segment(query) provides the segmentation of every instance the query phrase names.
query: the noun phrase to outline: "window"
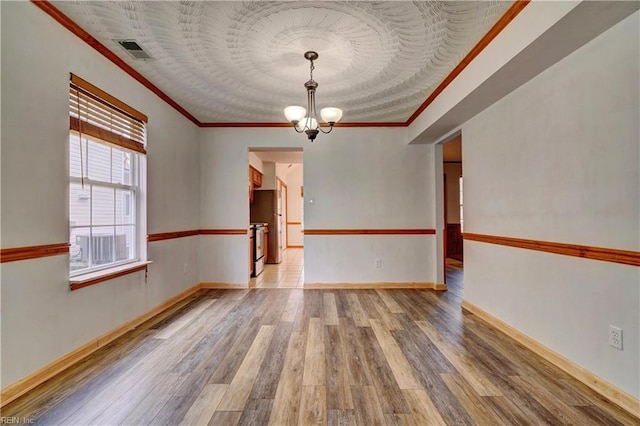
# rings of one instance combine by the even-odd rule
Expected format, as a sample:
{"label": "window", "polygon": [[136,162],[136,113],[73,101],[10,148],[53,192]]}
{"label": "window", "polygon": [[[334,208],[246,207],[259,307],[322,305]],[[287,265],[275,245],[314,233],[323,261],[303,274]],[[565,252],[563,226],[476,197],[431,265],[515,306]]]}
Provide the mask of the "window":
{"label": "window", "polygon": [[146,117],[78,77],[72,74],[70,90],[69,182],[70,252],[70,275],[75,276],[144,259],[145,223],[141,208],[144,202],[143,191],[145,164],[145,127]]}

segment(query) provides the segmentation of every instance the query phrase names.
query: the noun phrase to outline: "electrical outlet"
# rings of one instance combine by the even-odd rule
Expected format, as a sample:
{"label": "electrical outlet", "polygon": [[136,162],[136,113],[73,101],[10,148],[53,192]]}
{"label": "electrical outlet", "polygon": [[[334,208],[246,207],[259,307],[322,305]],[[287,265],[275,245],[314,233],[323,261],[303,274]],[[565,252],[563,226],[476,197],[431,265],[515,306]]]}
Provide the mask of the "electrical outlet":
{"label": "electrical outlet", "polygon": [[382,266],[382,264],[381,259],[376,259],[375,262],[375,267],[377,268],[381,268]]}
{"label": "electrical outlet", "polygon": [[622,329],[614,326],[609,325],[609,345],[615,348],[622,350],[623,348],[623,333]]}

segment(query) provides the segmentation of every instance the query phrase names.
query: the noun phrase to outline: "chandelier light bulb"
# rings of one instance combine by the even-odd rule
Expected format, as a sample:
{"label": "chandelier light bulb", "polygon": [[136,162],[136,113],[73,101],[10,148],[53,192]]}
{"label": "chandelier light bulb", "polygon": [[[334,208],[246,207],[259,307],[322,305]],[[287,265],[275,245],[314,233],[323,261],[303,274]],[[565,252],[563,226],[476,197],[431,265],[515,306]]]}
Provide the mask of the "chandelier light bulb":
{"label": "chandelier light bulb", "polygon": [[317,129],[318,127],[318,123],[316,119],[312,117],[305,117],[300,124],[300,126],[304,129]]}

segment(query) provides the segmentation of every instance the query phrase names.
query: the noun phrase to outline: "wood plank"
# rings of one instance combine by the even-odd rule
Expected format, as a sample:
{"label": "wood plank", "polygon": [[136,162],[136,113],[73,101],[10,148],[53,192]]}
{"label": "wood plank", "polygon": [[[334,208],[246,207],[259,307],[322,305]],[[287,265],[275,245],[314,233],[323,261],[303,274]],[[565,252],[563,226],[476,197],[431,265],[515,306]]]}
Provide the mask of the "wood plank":
{"label": "wood plank", "polygon": [[[366,300],[366,304],[375,310],[375,315],[380,321],[383,326],[388,330],[400,330],[403,328],[397,318],[392,313],[388,311],[387,307],[375,292],[370,292],[372,293],[365,294],[362,299]],[[372,314],[367,315],[371,318]]]}
{"label": "wood plank", "polygon": [[390,291],[376,290],[376,292],[384,303],[389,311],[395,314],[400,313],[405,313],[404,309],[396,302],[392,296],[394,292]]}
{"label": "wood plank", "polygon": [[473,389],[464,379],[459,373],[444,373],[440,375],[448,387],[473,420],[480,425],[495,423],[496,414]]}
{"label": "wood plank", "polygon": [[228,335],[235,336],[241,329],[244,319],[235,321],[231,321],[232,316],[229,313],[237,303],[229,298],[222,298],[213,305],[211,310],[206,312],[206,315],[202,314],[202,318],[198,318],[198,322],[205,321],[207,326],[203,331],[204,335],[191,350],[182,357],[173,368],[172,371],[179,374],[188,374],[193,372],[200,368],[202,364],[207,362],[211,353],[220,347],[216,345]]}
{"label": "wood plank", "polygon": [[312,385],[321,386],[325,384],[325,348],[323,324],[321,318],[310,318],[309,323],[304,368],[303,385],[308,386]]}
{"label": "wood plank", "polygon": [[613,417],[607,412],[597,407],[591,406],[582,406],[576,408],[579,410],[591,419],[591,423],[595,424],[613,426],[620,426],[627,425],[640,424],[635,418],[630,422],[621,423]]}
{"label": "wood plank", "polygon": [[510,403],[518,407],[521,412],[524,413],[525,417],[539,424],[548,424],[552,425],[561,424],[561,420],[554,415],[548,408],[530,396],[529,391],[518,386],[508,377],[496,376],[496,381],[500,382],[500,385],[503,390],[503,395],[509,398]]}
{"label": "wood plank", "polygon": [[287,322],[280,322],[277,327],[266,355],[262,364],[268,368],[261,368],[250,395],[250,399],[272,399],[275,397],[278,384],[284,366],[287,349],[291,334],[292,324]]}
{"label": "wood plank", "polygon": [[247,353],[251,345],[261,328],[259,317],[251,317],[249,324],[244,324],[237,337],[222,359],[216,367],[209,380],[208,383],[229,384],[235,375]]}
{"label": "wood plank", "polygon": [[352,292],[347,293],[347,299],[352,318],[353,318],[355,325],[359,327],[369,327],[370,325],[368,318],[365,313],[360,303],[356,292],[350,291]]}
{"label": "wood plank", "polygon": [[[507,397],[501,396],[497,397],[482,397],[484,402],[498,415],[497,424],[514,425],[525,425],[534,424],[535,416],[529,417],[527,413],[523,412],[518,405],[513,402]],[[538,424],[547,424],[549,423],[541,422]]]}
{"label": "wood plank", "polygon": [[335,326],[325,326],[324,329],[325,334],[324,339],[326,358],[326,385],[327,397],[326,401],[328,409],[354,409],[352,397],[348,366],[346,359],[347,355],[345,351],[345,347],[340,335],[339,327]]}
{"label": "wood plank", "polygon": [[305,355],[305,337],[304,333],[294,332],[291,336],[287,350],[284,366],[274,400],[271,415],[269,421],[269,425],[277,426],[292,425],[297,424],[299,416],[300,401],[301,397]]}
{"label": "wood plank", "polygon": [[577,409],[560,401],[558,397],[534,379],[530,377],[518,376],[513,376],[509,379],[514,385],[518,387],[522,394],[526,393],[532,397],[553,414],[562,424],[588,424],[590,419]]}
{"label": "wood plank", "polygon": [[388,362],[373,331],[370,327],[356,327],[360,339],[363,343],[364,350],[367,362],[370,367],[372,383],[379,392],[379,397],[381,406],[384,413],[389,414],[395,413],[400,414],[410,414],[410,410],[399,387]]}
{"label": "wood plank", "polygon": [[209,308],[212,304],[217,301],[214,299],[208,299],[210,300],[205,300],[190,309],[189,312],[179,318],[172,321],[170,325],[158,333],[154,338],[163,339],[167,339],[190,323],[197,317],[205,310]]}
{"label": "wood plank", "polygon": [[385,418],[388,426],[418,426],[412,414],[385,414]]}
{"label": "wood plank", "polygon": [[303,386],[302,391],[298,424],[303,425],[323,425],[327,424],[327,419],[326,388],[323,386]]}
{"label": "wood plank", "polygon": [[323,293],[324,307],[324,325],[339,325],[339,321],[336,303],[335,294],[331,292]]}
{"label": "wood plank", "polygon": [[372,328],[397,382],[400,389],[424,389],[414,375],[413,369],[402,352],[397,343],[388,330],[384,328],[379,320],[369,320]]}
{"label": "wood plank", "polygon": [[591,410],[581,410],[584,412],[595,415],[598,417],[607,417],[615,419],[615,421],[625,425],[630,424],[634,424],[634,422],[638,422],[638,418],[633,416],[631,413],[621,410],[617,405],[603,397],[588,387],[580,381],[575,379],[560,379],[559,381],[568,388],[577,393],[590,403],[584,407],[591,407]]}
{"label": "wood plank", "polygon": [[292,290],[290,293],[289,298],[286,305],[281,317],[281,321],[286,322],[293,322],[295,318],[298,307],[302,299],[303,295],[303,290]]}
{"label": "wood plank", "polygon": [[[466,425],[474,425],[473,421],[458,399],[447,387],[441,376],[441,371],[457,371],[445,360],[447,367],[442,368],[442,354],[435,349],[424,350],[425,346],[420,342],[427,337],[420,330],[421,338],[415,338],[408,328],[401,331],[394,331],[393,334],[406,357],[413,367],[418,378],[447,424]],[[396,420],[415,422],[413,416],[408,419],[400,418]],[[414,324],[410,321],[403,321],[403,324]],[[416,325],[412,328],[419,330]]]}
{"label": "wood plank", "polygon": [[347,292],[341,291],[334,292],[336,302],[336,306],[339,319],[340,318],[352,318],[352,315],[349,303],[347,299]]}
{"label": "wood plank", "polygon": [[502,395],[501,391],[485,375],[481,373],[467,353],[464,348],[458,347],[450,342],[445,338],[429,323],[425,321],[417,321],[416,323],[454,367],[465,379],[480,396],[498,396]]}
{"label": "wood plank", "polygon": [[238,422],[238,425],[264,425],[268,423],[269,417],[272,409],[273,399],[250,399],[247,403]]}
{"label": "wood plank", "polygon": [[426,392],[425,390],[408,389],[402,391],[403,394],[413,414],[416,424],[423,425],[429,425],[446,426],[445,422]]}
{"label": "wood plank", "polygon": [[270,291],[271,297],[264,301],[258,310],[253,314],[261,317],[261,325],[270,325],[277,326],[280,321],[289,298],[289,290],[279,289],[274,291]]}
{"label": "wood plank", "polygon": [[391,332],[392,336],[396,339],[403,352],[416,371],[427,369],[426,370],[435,374],[440,373],[455,372],[456,370],[446,358],[414,322],[407,320],[404,315],[399,315],[403,330],[395,330]]}
{"label": "wood plank", "polygon": [[335,410],[328,410],[328,414],[327,418],[328,420],[327,424],[334,426],[356,426],[356,419],[353,410],[333,409]]}
{"label": "wood plank", "polygon": [[375,389],[373,386],[353,386],[351,393],[353,397],[356,419],[356,423],[362,425],[378,425],[383,426],[387,424]]}
{"label": "wood plank", "polygon": [[[103,401],[98,404],[92,404],[92,408],[97,414],[87,419],[86,424],[110,424],[114,423],[139,424],[154,418],[162,410],[182,381],[181,376],[171,373],[159,375],[146,375],[137,380],[135,385],[115,398],[111,398],[111,404],[100,410],[96,409],[102,405]],[[77,424],[77,417],[71,417],[64,424]],[[147,392],[140,392],[139,389],[147,389]],[[88,417],[86,412],[82,417]]]}
{"label": "wood plank", "polygon": [[229,387],[218,407],[219,411],[241,411],[246,403],[265,356],[271,340],[275,331],[275,326],[263,325],[255,338],[229,386]]}
{"label": "wood plank", "polygon": [[346,356],[346,360],[349,373],[349,380],[351,385],[362,386],[373,385],[371,377],[370,369],[365,352],[365,348],[359,336],[357,329],[351,318],[341,318],[339,327],[341,340],[344,344]]}
{"label": "wood plank", "polygon": [[207,424],[212,418],[218,406],[229,386],[225,384],[207,384],[204,388],[187,413],[180,422],[181,425],[196,425]]}
{"label": "wood plank", "polygon": [[242,415],[242,412],[230,411],[222,412],[224,411],[216,411],[211,419],[208,424],[208,426],[234,426],[238,424],[240,419]]}
{"label": "wood plank", "polygon": [[[185,377],[183,384],[176,390],[175,395],[180,396],[190,396],[194,400],[208,382],[210,384],[211,377],[219,362],[229,350],[228,342],[227,336],[222,336],[211,348],[207,344],[207,350],[202,352],[202,358],[200,364],[196,366],[193,370],[189,370],[183,373]],[[191,350],[190,354],[198,353]]]}
{"label": "wood plank", "polygon": [[375,293],[375,291],[371,289],[362,289],[355,292],[358,300],[366,317],[369,319],[373,319],[380,320],[379,310],[377,310],[373,300],[368,296]]}
{"label": "wood plank", "polygon": [[302,302],[299,308],[294,321],[293,332],[307,332],[308,330],[310,318],[323,318],[323,300],[322,291],[318,290],[304,290]]}

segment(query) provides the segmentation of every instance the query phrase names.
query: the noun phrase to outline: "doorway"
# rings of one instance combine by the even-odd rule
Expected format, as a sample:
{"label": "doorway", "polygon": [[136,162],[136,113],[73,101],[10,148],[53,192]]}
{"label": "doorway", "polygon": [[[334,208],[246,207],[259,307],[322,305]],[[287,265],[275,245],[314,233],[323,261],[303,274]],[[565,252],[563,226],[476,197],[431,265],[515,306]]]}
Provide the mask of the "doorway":
{"label": "doorway", "polygon": [[462,136],[460,133],[442,144],[443,172],[444,239],[444,247],[445,273],[447,288],[451,291],[462,290],[462,279],[464,255],[463,248],[464,215],[463,172],[462,149]]}
{"label": "doorway", "polygon": [[254,203],[262,201],[265,197],[273,200],[272,217],[266,236],[267,258],[262,272],[250,278],[250,287],[275,288],[302,288],[304,284],[304,253],[302,233],[303,153],[302,148],[250,148],[249,153],[249,166],[260,171],[262,178],[261,188],[254,188],[255,193],[252,202],[250,196],[250,223],[259,217],[253,213],[261,209]]}

